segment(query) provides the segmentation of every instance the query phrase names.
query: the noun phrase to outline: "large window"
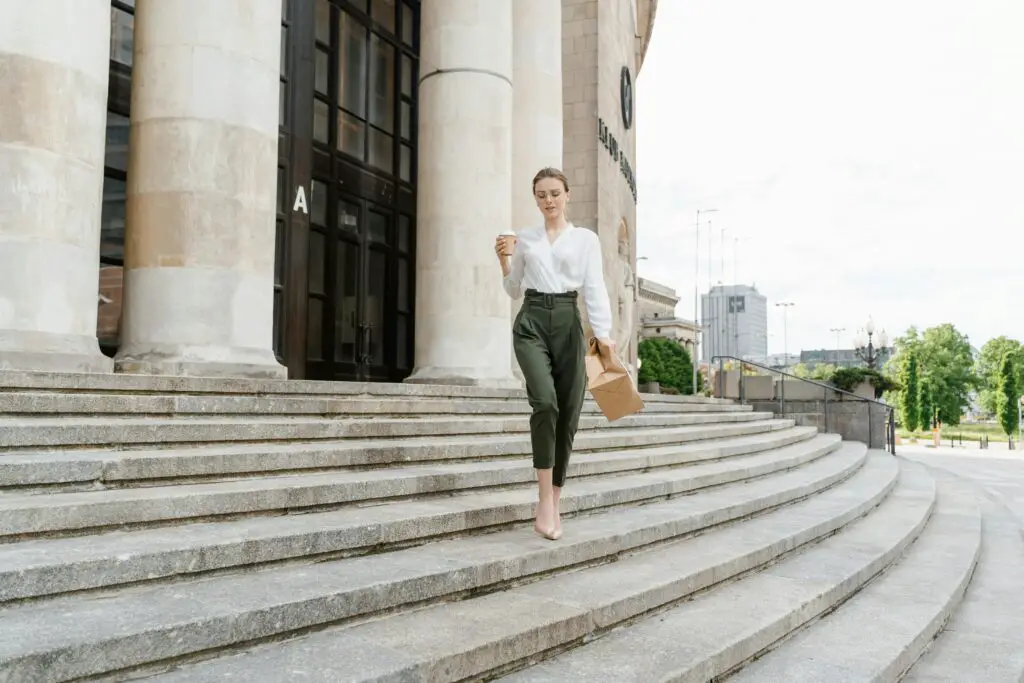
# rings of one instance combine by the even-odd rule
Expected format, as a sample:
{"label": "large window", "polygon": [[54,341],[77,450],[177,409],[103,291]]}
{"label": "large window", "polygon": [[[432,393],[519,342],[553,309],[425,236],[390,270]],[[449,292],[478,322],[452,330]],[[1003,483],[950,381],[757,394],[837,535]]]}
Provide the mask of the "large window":
{"label": "large window", "polygon": [[313,137],[315,142],[341,153],[345,157],[386,176],[397,176],[399,181],[411,184],[413,179],[414,87],[416,72],[415,42],[418,35],[415,12],[410,4],[396,0],[316,0],[316,45],[314,58],[315,92]]}
{"label": "large window", "polygon": [[275,254],[273,308],[273,349],[278,360],[284,363],[285,339],[285,288],[288,241],[287,220],[291,206],[289,189],[290,183],[288,163],[291,152],[291,142],[290,97],[293,92],[292,71],[292,57],[293,25],[291,3],[298,0],[282,0],[282,13],[280,39],[279,123],[278,165],[275,237]]}
{"label": "large window", "polygon": [[119,342],[123,287],[123,273],[125,230],[126,181],[128,153],[130,90],[134,27],[134,0],[111,0],[110,67],[101,230],[97,336],[105,353],[114,355]]}

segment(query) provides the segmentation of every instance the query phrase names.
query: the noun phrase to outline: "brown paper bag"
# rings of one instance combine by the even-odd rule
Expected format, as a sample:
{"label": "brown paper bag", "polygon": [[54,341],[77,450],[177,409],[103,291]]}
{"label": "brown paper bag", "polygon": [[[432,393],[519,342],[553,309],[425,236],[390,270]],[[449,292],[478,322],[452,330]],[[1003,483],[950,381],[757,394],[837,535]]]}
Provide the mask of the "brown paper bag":
{"label": "brown paper bag", "polygon": [[643,409],[644,404],[627,370],[619,358],[607,345],[600,344],[596,338],[591,340],[585,359],[589,390],[603,413],[610,422],[637,413]]}

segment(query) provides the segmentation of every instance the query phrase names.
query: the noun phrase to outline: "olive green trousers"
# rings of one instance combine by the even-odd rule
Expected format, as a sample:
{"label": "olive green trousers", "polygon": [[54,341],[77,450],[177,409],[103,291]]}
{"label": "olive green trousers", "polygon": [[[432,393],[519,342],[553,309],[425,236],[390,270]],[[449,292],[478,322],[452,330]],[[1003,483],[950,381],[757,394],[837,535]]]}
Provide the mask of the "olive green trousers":
{"label": "olive green trousers", "polygon": [[513,347],[525,382],[532,413],[530,423],[534,467],[538,469],[553,469],[553,485],[560,487],[564,486],[575,434],[577,430],[587,385],[584,357],[586,346],[576,293],[546,294],[528,290],[522,307],[513,324]]}

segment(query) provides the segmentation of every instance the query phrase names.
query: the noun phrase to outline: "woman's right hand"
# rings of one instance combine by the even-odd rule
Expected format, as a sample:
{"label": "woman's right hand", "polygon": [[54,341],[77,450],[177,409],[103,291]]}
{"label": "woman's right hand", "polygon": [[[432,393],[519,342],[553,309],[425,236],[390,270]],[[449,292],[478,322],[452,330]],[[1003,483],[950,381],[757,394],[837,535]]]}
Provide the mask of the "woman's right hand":
{"label": "woman's right hand", "polygon": [[495,244],[495,251],[500,261],[513,255],[514,242],[513,238],[506,236],[497,236]]}

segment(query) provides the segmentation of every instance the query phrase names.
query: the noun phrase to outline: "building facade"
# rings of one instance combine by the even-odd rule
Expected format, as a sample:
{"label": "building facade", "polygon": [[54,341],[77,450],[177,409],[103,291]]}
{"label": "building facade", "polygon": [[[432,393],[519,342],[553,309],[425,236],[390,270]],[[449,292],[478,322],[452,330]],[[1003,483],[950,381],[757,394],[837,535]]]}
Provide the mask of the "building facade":
{"label": "building facade", "polygon": [[717,285],[701,297],[702,305],[701,309],[703,332],[702,361],[707,362],[719,355],[733,356],[757,362],[767,357],[767,299],[755,287],[744,285]]}
{"label": "building facade", "polygon": [[635,355],[635,82],[654,22],[655,0],[47,0],[6,0],[0,6],[0,67],[5,103],[0,113],[0,369],[427,382],[516,387],[509,330],[512,308],[502,290],[492,247],[495,233],[537,223],[529,182],[538,167],[559,165],[570,177],[572,222],[598,231],[604,246],[606,278],[625,352]]}
{"label": "building facade", "polygon": [[684,345],[690,352],[692,358],[696,347],[700,328],[695,322],[676,317],[676,308],[680,298],[672,288],[645,278],[638,278],[638,295],[637,304],[639,316],[639,339],[660,338],[672,339]]}

